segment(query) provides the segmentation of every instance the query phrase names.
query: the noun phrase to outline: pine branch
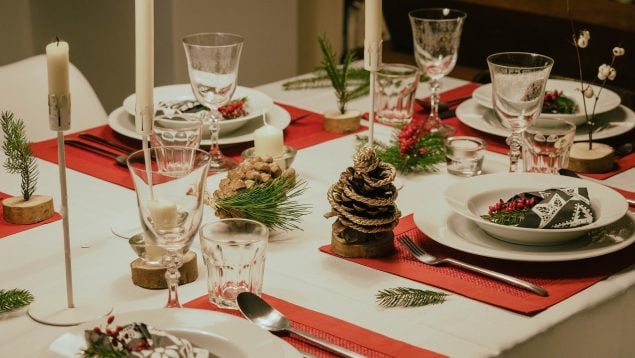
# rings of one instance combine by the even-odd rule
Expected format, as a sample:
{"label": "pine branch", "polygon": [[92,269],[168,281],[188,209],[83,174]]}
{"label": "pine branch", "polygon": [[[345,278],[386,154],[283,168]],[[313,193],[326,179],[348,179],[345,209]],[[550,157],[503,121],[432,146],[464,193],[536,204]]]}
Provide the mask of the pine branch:
{"label": "pine branch", "polygon": [[[427,134],[419,139],[412,153],[406,154],[402,154],[399,142],[395,135],[388,144],[377,141],[375,143],[377,156],[385,162],[392,164],[400,172],[406,174],[412,173],[433,172],[439,171],[435,165],[446,161],[444,141],[441,136],[434,134]],[[367,136],[356,136],[361,145],[365,144],[368,140]]]}
{"label": "pine branch", "polygon": [[38,172],[36,159],[33,156],[30,146],[26,137],[25,128],[23,121],[19,119],[15,119],[13,113],[5,111],[0,114],[0,126],[4,135],[4,139],[2,148],[6,156],[6,160],[3,166],[10,174],[20,174],[21,178],[21,188],[23,199],[27,202],[35,191],[37,183]]}
{"label": "pine branch", "polygon": [[305,180],[296,180],[292,177],[282,176],[275,179],[270,183],[262,184],[255,186],[248,190],[244,190],[233,196],[215,202],[216,207],[231,213],[235,213],[242,217],[258,221],[270,228],[276,228],[284,230],[301,229],[295,224],[300,221],[300,217],[308,214],[311,206],[300,203],[294,199],[301,195],[307,189]]}
{"label": "pine branch", "polygon": [[0,312],[6,312],[14,310],[27,305],[31,303],[34,299],[33,295],[27,290],[19,289],[14,289],[8,290],[0,289]]}
{"label": "pine branch", "polygon": [[480,216],[484,219],[498,224],[512,226],[517,225],[524,220],[524,219],[531,210],[531,208],[526,209],[506,211],[498,211],[488,214]]}
{"label": "pine branch", "polygon": [[331,82],[333,88],[334,88],[338,101],[338,105],[340,113],[345,113],[346,109],[346,105],[351,99],[351,94],[348,89],[349,72],[351,64],[355,61],[355,56],[353,51],[348,51],[345,55],[342,64],[338,67],[337,55],[333,50],[328,38],[322,33],[318,38],[318,42],[323,55],[323,58],[321,62],[322,66],[321,69],[324,70]]}
{"label": "pine branch", "polygon": [[378,304],[387,307],[411,307],[438,304],[443,303],[448,295],[448,294],[427,290],[423,290],[405,287],[398,287],[396,288],[381,290],[376,294],[376,300]]}

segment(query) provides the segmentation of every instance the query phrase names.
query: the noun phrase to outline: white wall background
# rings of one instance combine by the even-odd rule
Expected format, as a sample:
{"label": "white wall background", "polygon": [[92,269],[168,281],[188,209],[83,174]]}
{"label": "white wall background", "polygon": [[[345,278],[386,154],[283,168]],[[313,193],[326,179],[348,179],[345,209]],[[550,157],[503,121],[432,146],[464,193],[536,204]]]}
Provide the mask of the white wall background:
{"label": "white wall background", "polygon": [[[209,31],[233,32],[243,35],[246,41],[241,60],[239,85],[254,86],[312,70],[318,64],[321,57],[316,40],[318,33],[326,33],[336,49],[341,47],[343,0],[155,0],[155,85],[161,85],[188,82],[184,54],[180,38],[189,33]],[[69,42],[71,49],[71,60],[84,74],[92,84],[108,113],[120,106],[124,98],[134,91],[134,0],[0,0],[0,61],[1,65],[44,52],[45,45],[57,36]]]}

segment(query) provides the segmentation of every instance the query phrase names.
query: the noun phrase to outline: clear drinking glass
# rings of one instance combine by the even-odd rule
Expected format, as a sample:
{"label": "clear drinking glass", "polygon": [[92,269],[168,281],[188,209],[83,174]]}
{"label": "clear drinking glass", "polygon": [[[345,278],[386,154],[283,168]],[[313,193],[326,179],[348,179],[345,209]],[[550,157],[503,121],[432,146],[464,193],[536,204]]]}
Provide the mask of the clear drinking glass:
{"label": "clear drinking glass", "polygon": [[150,139],[152,147],[158,149],[155,153],[159,170],[167,172],[188,171],[192,165],[191,161],[193,158],[187,154],[180,161],[173,158],[164,158],[167,156],[175,156],[174,151],[162,149],[168,147],[179,147],[198,148],[201,141],[203,124],[201,118],[195,114],[180,114],[171,117],[163,116],[158,116],[154,118],[152,131],[150,135]]}
{"label": "clear drinking glass", "polygon": [[208,273],[207,278],[208,294],[210,302],[221,308],[237,309],[236,297],[242,292],[250,292],[260,296],[262,291],[266,249],[268,244],[269,230],[264,224],[248,219],[233,218],[219,220],[204,224],[200,229],[201,250]]}
{"label": "clear drinking glass", "polygon": [[570,122],[556,118],[537,118],[523,133],[523,157],[524,171],[527,172],[558,174],[558,169],[567,167],[569,159],[569,153],[574,140],[576,129],[576,125]]}
{"label": "clear drinking glass", "polygon": [[509,155],[510,161],[509,172],[518,172],[517,163],[521,153],[522,138],[521,133],[541,114],[545,88],[554,60],[549,57],[540,54],[520,52],[505,52],[488,56],[487,61],[492,82],[492,102],[495,113],[504,126],[510,130],[511,134],[507,139],[507,143],[510,147]]}
{"label": "clear drinking glass", "polygon": [[424,8],[409,12],[409,17],[412,29],[415,61],[422,72],[430,78],[429,83],[431,90],[431,110],[425,125],[430,131],[435,131],[444,136],[449,136],[454,132],[454,128],[441,122],[438,113],[438,107],[440,96],[440,80],[454,69],[458,55],[458,51],[463,24],[467,14],[461,11],[447,8]]}
{"label": "clear drinking glass", "polygon": [[375,98],[374,105],[378,121],[385,123],[398,125],[410,122],[412,118],[416,92],[419,82],[420,73],[417,67],[404,64],[383,64],[381,69],[376,74]]}
{"label": "clear drinking glass", "polygon": [[225,171],[236,166],[236,162],[224,156],[221,151],[218,142],[220,127],[219,123],[222,116],[217,109],[229,102],[235,90],[241,53],[244,40],[241,36],[229,33],[200,33],[186,36],[182,39],[188,64],[188,72],[193,91],[198,101],[211,109],[203,122],[210,125],[211,137],[211,145],[210,152],[211,158],[210,167],[211,171]]}
{"label": "clear drinking glass", "polygon": [[[210,160],[210,154],[199,149],[182,147],[165,147],[160,149],[155,148],[134,152],[129,156],[127,161],[136,192],[138,208],[141,223],[146,239],[152,243],[165,249],[166,253],[163,258],[163,262],[166,267],[166,278],[168,289],[168,299],[166,307],[180,307],[177,290],[180,276],[178,269],[181,265],[182,249],[190,245],[200,226],[203,212],[203,198],[206,186],[206,181]],[[187,170],[182,167],[176,171],[169,171],[159,170],[155,162],[146,165],[145,158],[157,157],[159,149],[165,154],[164,160],[181,160],[185,159],[192,164]]]}

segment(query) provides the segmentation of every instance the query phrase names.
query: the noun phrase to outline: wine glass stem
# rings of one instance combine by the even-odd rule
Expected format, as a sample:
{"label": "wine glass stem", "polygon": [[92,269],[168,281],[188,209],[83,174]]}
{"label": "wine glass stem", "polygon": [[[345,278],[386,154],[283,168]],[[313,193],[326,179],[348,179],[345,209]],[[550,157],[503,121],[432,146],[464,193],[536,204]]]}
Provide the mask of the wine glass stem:
{"label": "wine glass stem", "polygon": [[518,160],[520,156],[521,152],[521,143],[522,139],[521,136],[521,132],[513,131],[511,135],[507,139],[507,143],[510,147],[509,156],[510,160],[509,167],[509,172],[518,172]]}
{"label": "wine glass stem", "polygon": [[163,261],[166,267],[166,271],[165,276],[168,289],[168,300],[165,308],[178,308],[182,307],[179,301],[178,294],[178,288],[180,276],[180,273],[178,269],[181,265],[181,258],[175,249],[168,249],[166,254],[163,259]]}
{"label": "wine glass stem", "polygon": [[429,83],[431,90],[430,101],[431,99],[431,108],[429,117],[435,119],[433,120],[438,120],[439,118],[438,110],[440,98],[440,81],[431,79]]}
{"label": "wine glass stem", "polygon": [[210,152],[211,158],[211,163],[221,163],[223,160],[223,155],[221,151],[219,146],[220,118],[220,114],[217,110],[213,109],[208,114],[211,120],[210,122],[211,142]]}

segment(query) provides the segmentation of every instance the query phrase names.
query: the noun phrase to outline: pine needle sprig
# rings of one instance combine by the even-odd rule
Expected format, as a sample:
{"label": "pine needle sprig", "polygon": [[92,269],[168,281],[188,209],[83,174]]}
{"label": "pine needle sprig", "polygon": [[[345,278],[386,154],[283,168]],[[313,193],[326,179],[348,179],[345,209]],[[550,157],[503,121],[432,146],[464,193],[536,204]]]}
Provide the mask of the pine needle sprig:
{"label": "pine needle sprig", "polygon": [[[445,149],[443,137],[436,134],[429,134],[420,138],[416,144],[414,150],[410,153],[402,154],[400,145],[396,135],[391,140],[388,144],[377,141],[374,142],[377,156],[385,162],[392,164],[400,173],[407,174],[431,172],[438,172],[437,164],[445,162]],[[360,145],[364,145],[368,140],[367,136],[358,135],[357,139]]]}
{"label": "pine needle sprig", "polygon": [[527,208],[525,209],[516,210],[508,211],[498,211],[483,215],[481,217],[486,220],[499,224],[504,225],[513,226],[517,225],[524,220],[527,215],[531,212],[531,208]]}
{"label": "pine needle sprig", "polygon": [[34,296],[28,290],[18,289],[12,289],[8,290],[0,289],[0,312],[8,312],[30,304],[34,300]]}
{"label": "pine needle sprig", "polygon": [[324,70],[330,80],[338,101],[338,108],[341,114],[346,113],[346,105],[351,99],[351,93],[348,88],[349,72],[351,63],[355,61],[355,55],[353,51],[348,51],[345,55],[341,65],[338,65],[337,56],[332,47],[326,35],[322,34],[318,36],[318,42],[323,55],[323,58],[321,62],[321,69]]}
{"label": "pine needle sprig", "polygon": [[300,229],[297,224],[302,216],[307,215],[310,211],[310,205],[300,203],[295,199],[305,192],[307,188],[305,180],[297,180],[293,177],[281,176],[269,183],[257,185],[248,190],[244,190],[235,195],[215,202],[214,205],[219,208],[228,212],[238,214],[238,216],[258,221],[270,228],[288,231],[294,229]]}
{"label": "pine needle sprig", "polygon": [[23,121],[14,117],[13,113],[5,111],[0,114],[0,126],[4,135],[4,139],[2,148],[6,156],[6,160],[3,166],[9,174],[20,174],[21,178],[21,188],[23,199],[27,202],[36,190],[38,174],[37,162],[33,155],[28,141],[26,137],[25,127]]}
{"label": "pine needle sprig", "polygon": [[444,302],[448,294],[429,290],[423,290],[405,287],[399,287],[390,289],[380,290],[376,295],[376,300],[378,304],[387,307],[414,307],[428,305],[439,304]]}

